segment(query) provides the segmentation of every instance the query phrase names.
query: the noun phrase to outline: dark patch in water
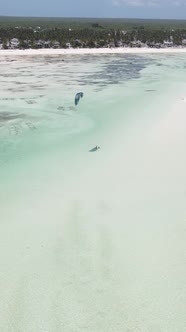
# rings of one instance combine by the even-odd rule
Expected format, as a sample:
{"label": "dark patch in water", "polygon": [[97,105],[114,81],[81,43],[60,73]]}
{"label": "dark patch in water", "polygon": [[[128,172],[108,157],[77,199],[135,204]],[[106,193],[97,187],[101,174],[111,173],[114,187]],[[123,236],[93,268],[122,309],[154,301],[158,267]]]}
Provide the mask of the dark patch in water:
{"label": "dark patch in water", "polygon": [[25,122],[25,123],[28,127],[28,128],[32,130],[36,130],[37,129],[35,125],[31,122]]}
{"label": "dark patch in water", "polygon": [[29,104],[35,104],[38,103],[34,100],[26,100],[26,103]]}
{"label": "dark patch in water", "polygon": [[23,92],[27,91],[24,89],[20,89],[11,88],[7,89],[8,91],[17,92]]}
{"label": "dark patch in water", "polygon": [[21,124],[12,124],[9,128],[8,126],[9,135],[17,135],[21,133],[22,133],[23,129],[22,131],[22,127]]}
{"label": "dark patch in water", "polygon": [[8,112],[0,112],[0,122],[6,122],[20,118],[24,118],[25,116],[24,114],[20,114]]}
{"label": "dark patch in water", "polygon": [[65,109],[65,107],[63,106],[59,106],[58,105],[57,110],[61,110],[64,111]]}
{"label": "dark patch in water", "polygon": [[9,101],[16,100],[16,98],[0,98],[0,100],[4,100]]}
{"label": "dark patch in water", "polygon": [[34,100],[35,102],[35,99],[43,98],[45,95],[37,95],[39,96],[27,97],[22,97],[17,99],[21,100],[25,100],[27,101]]}
{"label": "dark patch in water", "polygon": [[[96,85],[98,86],[119,84],[132,79],[138,79],[141,75],[140,71],[153,61],[153,59],[148,59],[142,56],[126,55],[117,56],[119,55],[111,57],[104,57],[104,62],[99,70],[94,73],[90,73],[84,74],[79,73],[79,77],[77,81],[79,85]],[[98,59],[92,57],[92,64]],[[90,62],[90,57],[89,60]]]}
{"label": "dark patch in water", "polygon": [[74,106],[70,106],[69,109],[73,111],[76,109]]}

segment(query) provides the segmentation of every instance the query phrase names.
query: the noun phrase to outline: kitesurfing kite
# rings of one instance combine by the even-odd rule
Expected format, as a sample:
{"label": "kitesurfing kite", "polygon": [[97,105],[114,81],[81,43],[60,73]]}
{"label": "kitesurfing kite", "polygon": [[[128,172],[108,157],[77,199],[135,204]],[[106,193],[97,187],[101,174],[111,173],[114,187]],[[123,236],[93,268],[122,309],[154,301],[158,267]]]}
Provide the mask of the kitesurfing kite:
{"label": "kitesurfing kite", "polygon": [[80,98],[84,97],[83,96],[83,92],[78,92],[75,96],[75,105],[78,105]]}

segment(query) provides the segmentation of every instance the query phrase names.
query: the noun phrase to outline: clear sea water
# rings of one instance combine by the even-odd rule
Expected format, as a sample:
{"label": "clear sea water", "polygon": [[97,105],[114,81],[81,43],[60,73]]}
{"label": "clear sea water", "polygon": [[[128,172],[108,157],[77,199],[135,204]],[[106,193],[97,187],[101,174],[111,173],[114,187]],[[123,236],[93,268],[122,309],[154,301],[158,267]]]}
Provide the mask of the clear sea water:
{"label": "clear sea water", "polygon": [[[0,77],[0,286],[0,331],[7,332],[147,332],[186,332],[185,308],[186,304],[185,232],[186,210],[186,83],[186,59],[184,54],[150,55],[129,55],[122,55],[9,56],[1,58]],[[78,105],[74,105],[75,94],[81,90],[84,94]],[[97,152],[88,152],[96,145],[101,146]]]}

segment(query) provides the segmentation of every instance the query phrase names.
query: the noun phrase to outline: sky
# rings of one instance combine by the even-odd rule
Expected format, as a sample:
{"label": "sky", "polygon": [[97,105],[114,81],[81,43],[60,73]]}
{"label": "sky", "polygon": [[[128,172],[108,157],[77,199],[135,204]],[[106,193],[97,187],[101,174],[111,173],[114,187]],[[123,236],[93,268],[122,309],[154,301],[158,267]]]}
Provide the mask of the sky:
{"label": "sky", "polygon": [[13,16],[37,16],[60,17],[77,17],[122,18],[146,18],[169,19],[186,19],[186,0],[51,0],[30,0],[32,1],[24,0],[7,0],[5,1],[1,1],[0,8],[0,15]]}

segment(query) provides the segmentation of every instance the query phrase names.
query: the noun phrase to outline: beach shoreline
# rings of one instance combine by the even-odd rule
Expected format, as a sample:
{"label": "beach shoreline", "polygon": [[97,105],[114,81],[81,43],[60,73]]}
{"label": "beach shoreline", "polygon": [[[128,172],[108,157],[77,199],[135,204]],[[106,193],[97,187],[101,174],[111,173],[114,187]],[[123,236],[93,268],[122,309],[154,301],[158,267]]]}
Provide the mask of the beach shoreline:
{"label": "beach shoreline", "polygon": [[12,56],[32,55],[30,56],[37,55],[93,55],[114,54],[173,54],[177,54],[186,53],[186,48],[164,48],[160,49],[150,48],[134,48],[127,47],[123,48],[83,48],[55,49],[28,49],[22,50],[16,49],[0,50],[0,56],[7,56],[14,55]]}

